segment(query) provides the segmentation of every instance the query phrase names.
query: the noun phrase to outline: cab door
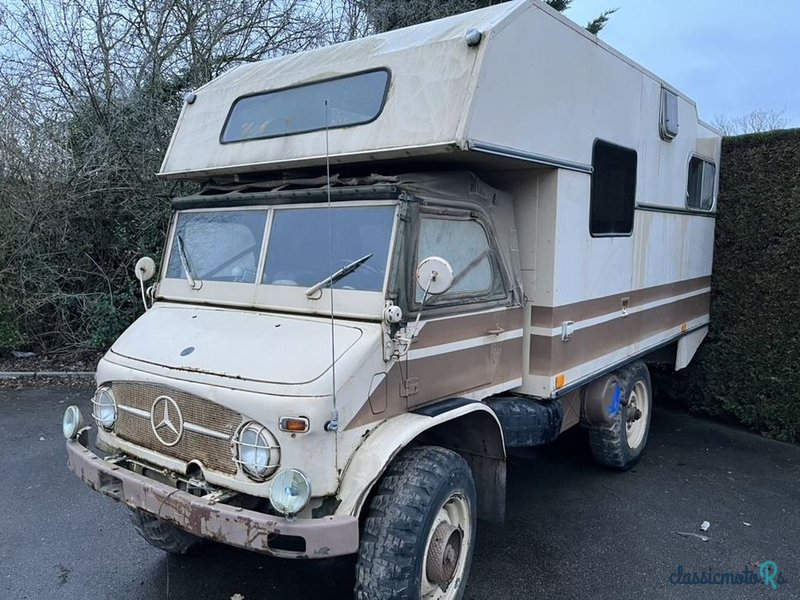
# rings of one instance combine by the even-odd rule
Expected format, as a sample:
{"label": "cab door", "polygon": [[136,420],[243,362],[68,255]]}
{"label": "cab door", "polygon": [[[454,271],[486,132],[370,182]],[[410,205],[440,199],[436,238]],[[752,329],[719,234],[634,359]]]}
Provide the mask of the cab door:
{"label": "cab door", "polygon": [[408,301],[412,316],[422,310],[417,338],[411,345],[402,370],[400,394],[407,399],[407,406],[412,407],[493,385],[498,382],[502,360],[502,335],[506,330],[506,316],[509,293],[500,268],[500,263],[488,224],[475,213],[466,211],[420,209],[414,256],[414,265],[431,256],[443,258],[451,265],[454,277],[451,287],[441,295],[429,295],[416,283],[416,279],[411,273]]}

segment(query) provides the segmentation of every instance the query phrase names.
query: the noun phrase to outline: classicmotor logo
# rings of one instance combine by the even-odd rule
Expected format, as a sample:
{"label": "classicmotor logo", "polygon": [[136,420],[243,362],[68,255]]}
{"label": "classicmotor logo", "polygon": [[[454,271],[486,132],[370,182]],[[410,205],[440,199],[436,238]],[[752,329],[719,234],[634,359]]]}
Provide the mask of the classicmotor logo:
{"label": "classicmotor logo", "polygon": [[678,565],[669,577],[669,583],[676,585],[763,585],[770,589],[775,589],[788,582],[775,561],[767,560],[761,563],[757,569],[746,567],[739,571],[724,571],[716,570],[710,567],[702,571],[694,571],[688,570],[682,565]]}

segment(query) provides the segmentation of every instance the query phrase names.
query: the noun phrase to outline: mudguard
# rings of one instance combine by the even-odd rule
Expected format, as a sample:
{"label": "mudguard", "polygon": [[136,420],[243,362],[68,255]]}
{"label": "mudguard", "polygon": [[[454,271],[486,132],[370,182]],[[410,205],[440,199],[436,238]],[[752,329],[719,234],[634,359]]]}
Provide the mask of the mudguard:
{"label": "mudguard", "polygon": [[[337,496],[340,502],[334,514],[358,516],[373,487],[396,456],[411,443],[420,437],[431,444],[441,440],[441,444],[471,456],[475,462],[473,469],[479,487],[501,489],[503,502],[505,497],[505,451],[501,425],[493,411],[482,402],[457,398],[430,405],[416,411],[402,414],[385,421],[371,432],[353,454],[344,471]],[[457,435],[457,447],[453,448],[455,440],[452,434],[458,431],[463,434],[465,426],[469,428],[468,435]],[[481,486],[479,481],[488,475],[493,480],[491,485]],[[486,462],[503,468],[486,469]]]}

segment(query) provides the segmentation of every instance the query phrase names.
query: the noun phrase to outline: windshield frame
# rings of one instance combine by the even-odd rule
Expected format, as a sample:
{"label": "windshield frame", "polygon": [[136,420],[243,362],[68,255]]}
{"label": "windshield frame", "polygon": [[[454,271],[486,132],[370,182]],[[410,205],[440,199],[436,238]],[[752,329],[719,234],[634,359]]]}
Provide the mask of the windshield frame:
{"label": "windshield frame", "polygon": [[[156,295],[158,299],[182,301],[203,304],[293,312],[330,315],[331,303],[329,287],[324,288],[312,299],[306,297],[307,286],[291,286],[262,283],[275,213],[280,210],[309,209],[327,210],[328,204],[320,202],[309,203],[265,204],[238,206],[190,208],[175,211],[169,227],[164,255],[161,265]],[[193,291],[182,273],[180,278],[166,276],[174,248],[180,214],[224,211],[233,212],[246,211],[259,211],[267,214],[255,279],[253,283],[235,282],[203,281],[199,288]],[[400,200],[359,200],[355,201],[339,201],[332,203],[331,209],[357,207],[394,206],[383,282],[380,291],[334,288],[334,315],[360,318],[377,319],[381,318],[388,286],[394,272]]]}

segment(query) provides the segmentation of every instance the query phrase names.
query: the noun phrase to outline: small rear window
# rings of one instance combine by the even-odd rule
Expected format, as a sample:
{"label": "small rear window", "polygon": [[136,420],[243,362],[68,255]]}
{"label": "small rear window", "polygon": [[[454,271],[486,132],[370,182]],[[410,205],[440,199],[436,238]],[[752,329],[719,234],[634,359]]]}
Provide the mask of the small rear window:
{"label": "small rear window", "polygon": [[714,202],[714,193],[716,173],[716,166],[712,162],[701,159],[697,157],[692,157],[689,164],[687,190],[686,196],[687,200],[687,207],[693,209],[708,211],[712,209]]}
{"label": "small rear window", "polygon": [[227,143],[284,136],[323,130],[327,127],[331,129],[368,123],[377,118],[383,109],[390,79],[389,70],[380,69],[279,90],[241,97],[234,102],[223,129],[220,142]]}

